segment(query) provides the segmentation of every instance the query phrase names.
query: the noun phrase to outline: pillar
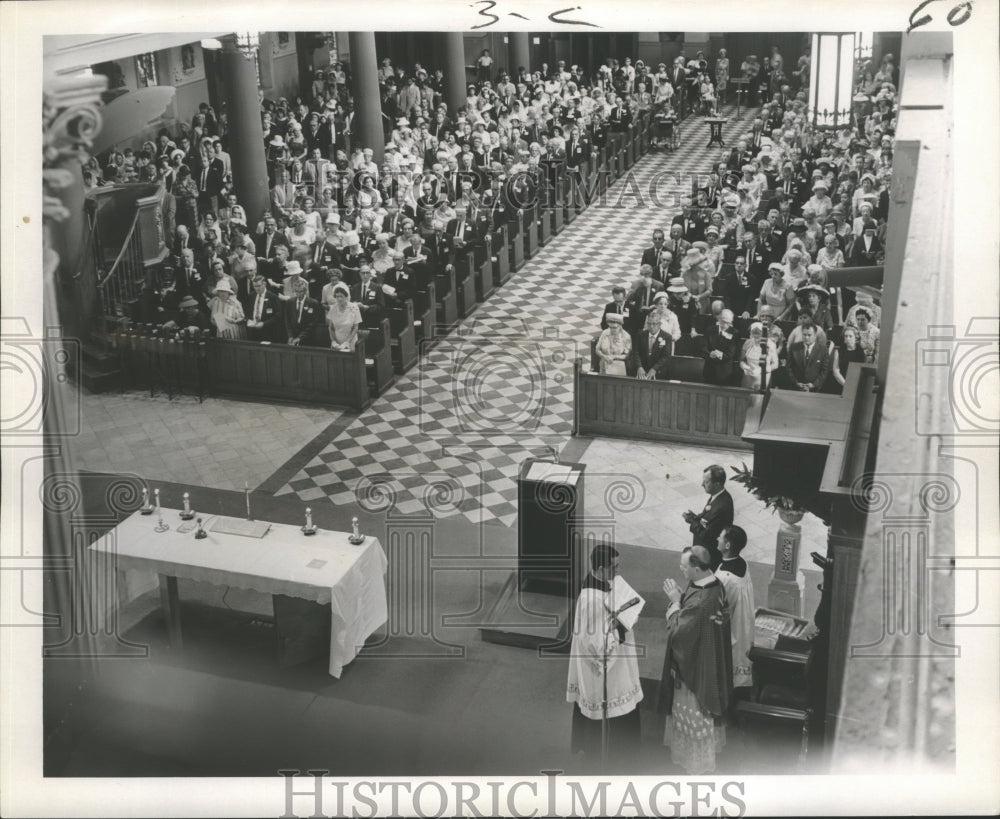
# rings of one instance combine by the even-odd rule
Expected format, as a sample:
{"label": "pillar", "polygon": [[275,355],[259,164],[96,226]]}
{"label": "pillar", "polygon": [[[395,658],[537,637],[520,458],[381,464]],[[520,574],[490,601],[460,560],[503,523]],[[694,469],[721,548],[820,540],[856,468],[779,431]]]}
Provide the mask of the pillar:
{"label": "pillar", "polygon": [[231,159],[233,183],[238,201],[245,208],[251,230],[269,208],[269,189],[258,93],[258,83],[254,63],[239,50],[234,37],[225,38],[220,58],[228,115],[229,152]]}
{"label": "pillar", "polygon": [[351,32],[349,36],[352,93],[354,101],[354,116],[351,129],[352,147],[358,146],[371,148],[374,152],[374,161],[381,165],[384,155],[385,135],[382,120],[380,91],[378,81],[378,68],[374,32]]}
{"label": "pillar", "polygon": [[466,95],[466,82],[464,36],[461,32],[446,32],[442,34],[444,59],[445,98],[450,115],[465,105]]}
{"label": "pillar", "polygon": [[529,33],[525,32],[510,32],[509,37],[510,73],[512,80],[516,75],[518,69],[521,65],[530,71]]}

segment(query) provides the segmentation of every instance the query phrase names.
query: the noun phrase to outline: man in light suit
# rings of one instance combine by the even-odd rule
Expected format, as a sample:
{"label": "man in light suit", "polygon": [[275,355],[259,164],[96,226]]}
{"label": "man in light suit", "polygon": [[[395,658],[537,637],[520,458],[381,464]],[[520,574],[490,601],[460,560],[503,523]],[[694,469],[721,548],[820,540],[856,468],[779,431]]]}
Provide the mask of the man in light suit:
{"label": "man in light suit", "polygon": [[690,510],[684,512],[683,517],[693,535],[692,546],[702,546],[708,550],[711,556],[713,571],[719,567],[722,557],[718,544],[719,536],[725,528],[733,524],[734,512],[732,497],[725,488],[726,477],[724,468],[718,465],[712,465],[704,470],[701,486],[710,497],[702,512],[697,514]]}
{"label": "man in light suit", "polygon": [[806,321],[800,325],[802,340],[789,346],[788,362],[791,378],[800,391],[819,392],[826,382],[830,366],[830,359],[826,344],[819,342],[816,325],[811,321]]}

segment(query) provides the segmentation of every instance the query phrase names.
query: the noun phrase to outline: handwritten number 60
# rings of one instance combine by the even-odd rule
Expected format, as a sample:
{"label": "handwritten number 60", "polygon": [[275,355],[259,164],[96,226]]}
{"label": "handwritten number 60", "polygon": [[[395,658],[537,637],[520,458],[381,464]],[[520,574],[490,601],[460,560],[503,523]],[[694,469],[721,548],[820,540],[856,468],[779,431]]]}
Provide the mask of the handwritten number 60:
{"label": "handwritten number 60", "polygon": [[[949,25],[956,27],[965,23],[971,16],[972,0],[966,0],[951,9],[947,15],[946,19]],[[927,14],[915,20],[916,15],[933,2],[938,2],[938,0],[923,0],[910,15],[907,33],[926,24],[932,20],[931,14]]]}

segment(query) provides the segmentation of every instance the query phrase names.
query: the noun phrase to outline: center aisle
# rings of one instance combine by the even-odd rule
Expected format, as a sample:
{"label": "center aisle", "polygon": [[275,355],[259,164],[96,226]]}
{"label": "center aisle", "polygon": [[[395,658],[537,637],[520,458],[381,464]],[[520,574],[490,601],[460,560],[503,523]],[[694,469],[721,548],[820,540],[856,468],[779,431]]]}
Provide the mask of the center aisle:
{"label": "center aisle", "polygon": [[[682,125],[680,147],[674,152],[647,153],[608,190],[603,203],[595,201],[492,296],[436,346],[275,493],[279,496],[295,495],[304,502],[327,498],[340,507],[357,502],[368,511],[402,514],[432,513],[438,517],[461,515],[473,523],[497,522],[510,527],[516,522],[516,479],[519,464],[529,456],[557,456],[570,439],[573,417],[573,362],[579,355],[589,362],[589,343],[614,284],[628,285],[637,274],[640,255],[656,226],[667,230],[691,186],[687,173],[704,174],[722,150],[706,148],[709,128],[693,117]],[[723,130],[728,147],[752,124],[752,110],[738,120],[730,118]]]}

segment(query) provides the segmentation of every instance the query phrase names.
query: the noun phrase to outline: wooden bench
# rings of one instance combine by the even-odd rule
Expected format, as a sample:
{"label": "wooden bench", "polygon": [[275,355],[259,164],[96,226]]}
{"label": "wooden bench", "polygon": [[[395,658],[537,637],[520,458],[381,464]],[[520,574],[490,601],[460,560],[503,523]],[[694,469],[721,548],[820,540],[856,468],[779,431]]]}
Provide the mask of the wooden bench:
{"label": "wooden bench", "polygon": [[408,370],[417,360],[416,336],[413,323],[414,319],[414,306],[412,300],[406,299],[398,306],[387,309],[390,329],[390,347],[392,355],[393,365],[398,373],[402,373]]}
{"label": "wooden bench", "polygon": [[383,318],[378,328],[361,330],[360,333],[364,350],[368,385],[371,396],[375,398],[384,393],[395,381],[395,374],[392,362],[390,343],[390,331],[388,319]]}

